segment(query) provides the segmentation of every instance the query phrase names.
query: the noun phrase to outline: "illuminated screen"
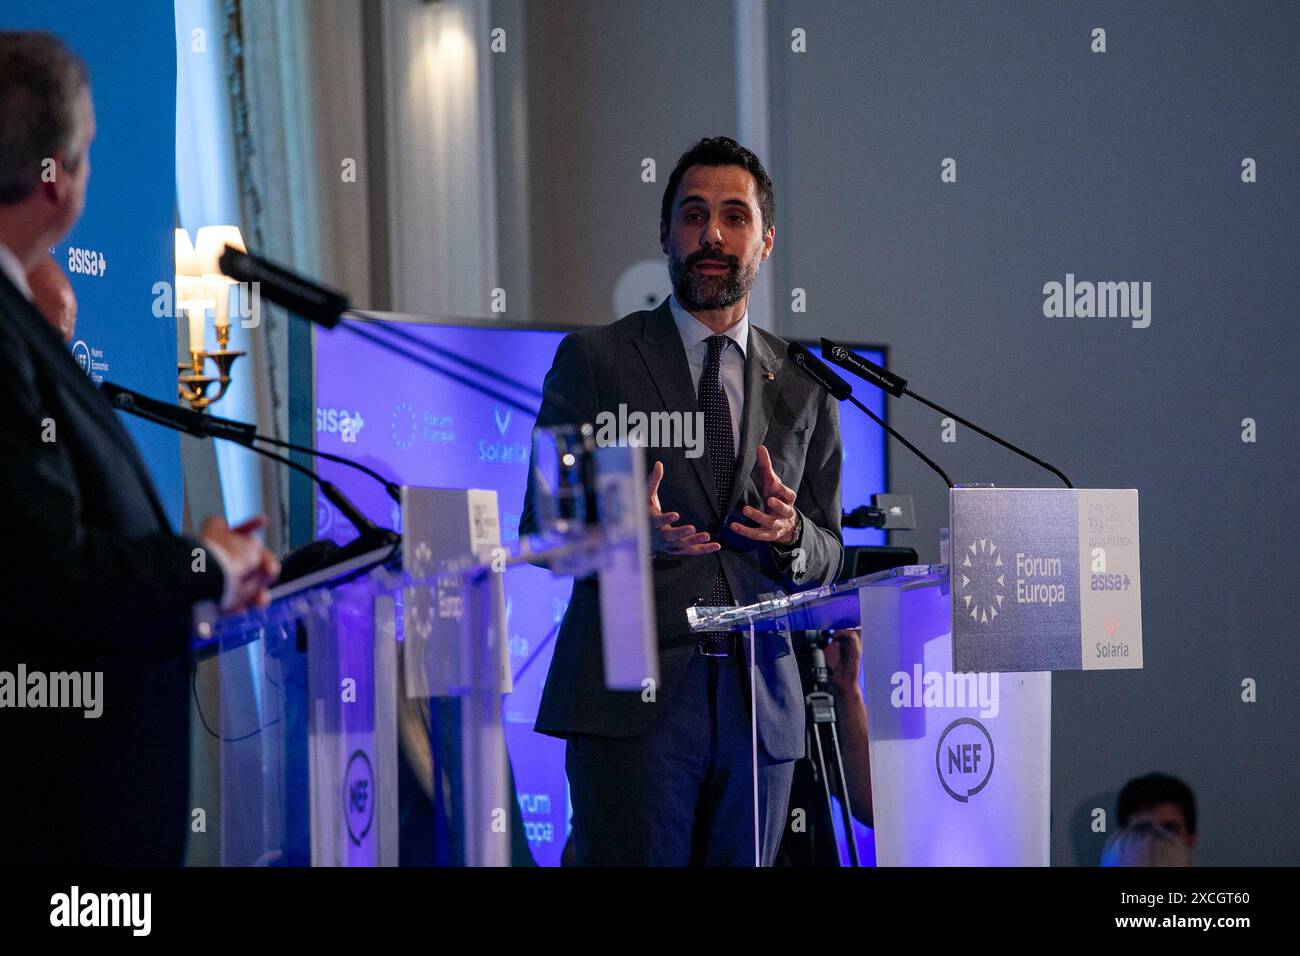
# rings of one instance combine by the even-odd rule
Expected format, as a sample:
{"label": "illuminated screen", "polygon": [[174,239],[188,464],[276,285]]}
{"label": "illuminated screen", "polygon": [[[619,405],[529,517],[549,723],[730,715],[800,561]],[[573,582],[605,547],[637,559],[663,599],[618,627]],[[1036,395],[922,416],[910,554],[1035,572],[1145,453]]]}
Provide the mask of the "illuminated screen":
{"label": "illuminated screen", "polygon": [[[543,379],[565,330],[383,322],[377,333],[421,357],[422,365],[343,330],[315,335],[316,448],[354,459],[401,484],[432,487],[489,489],[498,492],[503,545],[517,544],[533,421],[525,409],[538,407]],[[505,577],[506,607],[515,690],[505,700],[504,724],[526,835],[536,861],[543,866],[557,865],[569,827],[563,741],[532,731],[555,636],[569,597],[570,580],[527,565],[509,570]],[[883,432],[855,408],[840,409],[844,452],[843,504],[846,511],[870,502],[871,495],[886,490]],[[399,530],[400,512],[378,483],[356,471],[322,460],[318,468],[376,523]],[[356,535],[334,508],[317,497],[317,536],[343,543]],[[884,531],[846,530],[847,544],[883,544]],[[885,398],[878,390],[862,388],[862,400],[883,418]],[[455,366],[441,353],[422,349],[421,342],[461,358]],[[861,349],[863,355],[883,365],[881,350]]]}

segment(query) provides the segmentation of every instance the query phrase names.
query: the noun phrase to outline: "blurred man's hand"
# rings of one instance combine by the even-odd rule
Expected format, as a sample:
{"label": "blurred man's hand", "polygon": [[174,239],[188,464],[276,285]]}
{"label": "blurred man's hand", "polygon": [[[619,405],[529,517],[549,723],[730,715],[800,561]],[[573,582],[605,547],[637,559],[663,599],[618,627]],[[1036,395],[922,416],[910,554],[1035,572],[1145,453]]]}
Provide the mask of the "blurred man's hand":
{"label": "blurred man's hand", "polygon": [[254,534],[266,525],[266,516],[259,516],[230,529],[223,518],[213,516],[207,519],[202,526],[201,535],[205,542],[216,546],[224,559],[222,568],[228,575],[227,587],[228,601],[223,604],[223,612],[239,611],[252,607],[265,607],[270,603],[269,589],[278,576],[280,569],[279,561],[265,548]]}
{"label": "blurred man's hand", "polygon": [[77,302],[69,281],[59,263],[51,256],[46,255],[28,272],[27,279],[36,308],[67,345],[73,339],[77,317]]}
{"label": "blurred man's hand", "polygon": [[868,724],[865,700],[860,683],[862,648],[860,627],[833,631],[833,639],[824,651],[827,666],[830,670],[830,682],[839,710],[842,733],[842,750],[853,815],[866,826],[874,826]]}

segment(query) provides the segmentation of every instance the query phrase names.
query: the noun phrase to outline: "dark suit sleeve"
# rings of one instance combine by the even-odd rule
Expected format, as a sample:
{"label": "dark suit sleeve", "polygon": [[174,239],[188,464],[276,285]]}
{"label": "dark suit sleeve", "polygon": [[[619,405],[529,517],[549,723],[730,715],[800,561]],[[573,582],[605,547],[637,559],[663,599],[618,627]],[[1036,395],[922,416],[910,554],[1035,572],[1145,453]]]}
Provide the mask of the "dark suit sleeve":
{"label": "dark suit sleeve", "polygon": [[[582,339],[577,333],[571,333],[564,338],[559,345],[551,367],[545,378],[543,388],[543,401],[535,427],[547,427],[565,424],[593,423],[597,415],[598,396],[595,376]],[[538,529],[535,493],[532,479],[535,463],[530,451],[528,482],[520,524],[520,535],[536,534]]]}
{"label": "dark suit sleeve", "polygon": [[839,424],[838,404],[823,390],[816,424],[808,447],[804,470],[795,505],[804,521],[800,538],[787,548],[772,546],[773,562],[786,587],[795,591],[831,583],[839,576],[843,561],[841,493],[842,449]]}
{"label": "dark suit sleeve", "polygon": [[[113,530],[88,524],[66,439],[88,424],[52,418],[28,349],[13,335],[0,335],[0,444],[5,459],[0,468],[0,499],[5,535],[0,547],[0,604],[7,618],[0,639],[5,658],[30,647],[43,653],[172,654],[186,650],[190,607],[196,600],[220,598],[223,576],[209,554],[206,573],[193,572],[195,540],[165,532],[130,539]],[[122,475],[122,481],[135,481],[134,475]]]}

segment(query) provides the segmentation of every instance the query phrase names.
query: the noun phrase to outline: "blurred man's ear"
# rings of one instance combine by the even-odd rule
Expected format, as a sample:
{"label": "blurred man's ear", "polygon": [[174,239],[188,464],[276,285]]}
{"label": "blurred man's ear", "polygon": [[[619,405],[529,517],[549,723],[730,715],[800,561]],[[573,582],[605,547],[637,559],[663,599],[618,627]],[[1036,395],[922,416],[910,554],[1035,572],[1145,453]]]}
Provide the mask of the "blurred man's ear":
{"label": "blurred man's ear", "polygon": [[42,196],[49,203],[56,206],[60,204],[67,193],[70,185],[68,181],[71,175],[63,161],[62,154],[57,154],[53,157],[54,165],[52,177],[46,173],[46,166],[42,166],[40,182],[38,186]]}
{"label": "blurred man's ear", "polygon": [[661,218],[660,229],[660,239],[661,249],[665,254],[669,254],[668,243],[668,228],[666,223]]}
{"label": "blurred man's ear", "polygon": [[[72,207],[76,201],[74,182],[78,172],[70,168],[65,159],[65,153],[56,153],[54,158],[55,162],[54,180],[48,183],[42,182],[42,186],[47,188],[46,196],[52,206],[57,212],[57,216],[61,222],[66,222],[66,227],[70,228],[74,217],[80,212]],[[84,152],[80,162],[85,162]]]}

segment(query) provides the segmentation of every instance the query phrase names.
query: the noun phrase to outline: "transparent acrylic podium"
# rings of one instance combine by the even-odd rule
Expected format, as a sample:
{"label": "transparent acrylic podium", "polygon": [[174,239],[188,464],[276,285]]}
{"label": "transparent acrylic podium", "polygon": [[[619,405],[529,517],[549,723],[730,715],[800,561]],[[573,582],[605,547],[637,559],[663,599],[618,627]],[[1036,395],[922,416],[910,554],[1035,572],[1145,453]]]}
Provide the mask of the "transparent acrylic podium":
{"label": "transparent acrylic podium", "polygon": [[516,565],[546,561],[576,575],[600,570],[607,685],[639,688],[644,677],[658,677],[649,556],[649,530],[643,517],[644,467],[641,448],[599,448],[593,460],[598,519],[554,537],[529,539],[509,554],[499,546],[496,493],[462,489],[402,488],[402,548],[386,547],[273,590],[269,608],[222,617],[209,605],[196,609],[193,648],[198,660],[216,656],[219,681],[214,720],[199,707],[203,727],[218,739],[219,861],[226,866],[386,866],[399,864],[398,740],[431,728],[410,723],[411,702],[435,699],[458,706],[457,856],[467,866],[505,866],[511,862],[509,773],[501,704],[510,687],[503,572]]}
{"label": "transparent acrylic podium", "polygon": [[[863,650],[862,684],[867,712],[877,864],[882,865],[1047,865],[1050,782],[1050,673],[960,673],[953,670],[948,566],[916,564],[736,608],[692,608],[687,612],[693,631],[741,631],[751,649],[756,641],[782,639],[777,632],[861,627]],[[749,655],[751,686],[754,679],[752,651]]]}
{"label": "transparent acrylic podium", "polygon": [[[219,745],[221,865],[226,866],[370,866],[398,864],[396,683],[397,647],[393,596],[380,569],[342,583],[281,589],[269,609],[218,619],[200,620],[196,627],[196,655],[217,654],[220,679]],[[383,560],[380,553],[361,560]]]}
{"label": "transparent acrylic podium", "polygon": [[[333,570],[325,581],[316,577],[275,591],[270,608],[227,617],[209,615],[196,623],[195,656],[219,655],[220,853],[222,866],[397,866],[399,861],[399,721],[403,698],[458,697],[462,709],[458,799],[464,821],[457,845],[466,865],[509,865],[507,758],[501,719],[501,646],[504,624],[501,576],[470,556],[418,576],[403,572],[387,547]],[[438,645],[404,628],[404,608],[418,597],[432,604],[444,641]],[[429,686],[447,671],[446,657],[454,657],[465,684],[451,692]]]}

